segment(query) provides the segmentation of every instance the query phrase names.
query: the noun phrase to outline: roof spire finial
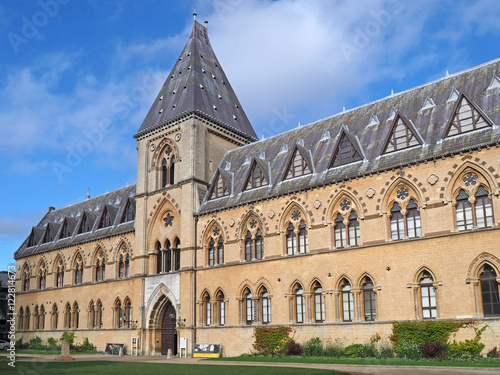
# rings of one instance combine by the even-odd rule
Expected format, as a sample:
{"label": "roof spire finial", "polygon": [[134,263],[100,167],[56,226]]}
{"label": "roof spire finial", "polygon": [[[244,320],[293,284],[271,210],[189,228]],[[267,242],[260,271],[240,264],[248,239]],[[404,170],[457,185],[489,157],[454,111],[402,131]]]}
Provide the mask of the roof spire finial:
{"label": "roof spire finial", "polygon": [[197,13],[196,14],[196,9],[194,8],[193,16],[194,20],[195,21],[196,21]]}
{"label": "roof spire finial", "polygon": [[205,17],[205,21],[204,21],[206,29],[208,26],[208,19],[209,18]]}
{"label": "roof spire finial", "polygon": [[88,188],[87,195],[87,197],[85,198],[90,199],[90,188]]}

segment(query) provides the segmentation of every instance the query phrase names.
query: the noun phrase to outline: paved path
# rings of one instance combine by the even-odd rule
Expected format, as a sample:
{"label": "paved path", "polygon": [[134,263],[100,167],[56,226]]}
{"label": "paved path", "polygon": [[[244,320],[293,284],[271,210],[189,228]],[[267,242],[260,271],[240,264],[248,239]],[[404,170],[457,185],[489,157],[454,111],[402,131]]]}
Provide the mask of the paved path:
{"label": "paved path", "polygon": [[[287,367],[336,370],[356,374],[391,375],[466,375],[489,375],[500,374],[500,368],[480,368],[452,367],[427,367],[405,366],[383,366],[328,364],[284,363],[255,362],[213,361],[207,361],[195,358],[178,358],[166,359],[166,357],[144,356],[122,356],[124,357],[96,354],[77,354],[73,356],[75,361],[107,361],[157,363],[195,364],[214,365],[233,365],[256,366]],[[57,355],[46,355],[18,354],[17,359],[21,361],[23,356],[29,356],[30,358],[25,360],[32,362],[49,361],[57,361]]]}

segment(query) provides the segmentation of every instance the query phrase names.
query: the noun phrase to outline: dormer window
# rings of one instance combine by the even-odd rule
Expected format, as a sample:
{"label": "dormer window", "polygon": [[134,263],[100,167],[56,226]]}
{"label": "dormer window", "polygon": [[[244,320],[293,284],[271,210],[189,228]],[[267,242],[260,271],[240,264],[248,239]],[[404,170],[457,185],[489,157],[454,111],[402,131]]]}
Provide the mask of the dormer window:
{"label": "dormer window", "polygon": [[334,152],[333,157],[330,164],[330,168],[350,163],[356,161],[362,160],[360,153],[351,141],[345,132],[342,132]]}
{"label": "dormer window", "polygon": [[463,93],[461,93],[455,105],[454,111],[446,129],[445,137],[456,135],[487,127],[492,127],[491,121],[484,115],[479,107]]}
{"label": "dormer window", "polygon": [[229,190],[221,174],[218,171],[217,177],[216,175],[215,185],[213,186],[211,194],[209,199],[213,199],[218,198],[229,195]]}
{"label": "dormer window", "polygon": [[245,186],[245,190],[253,189],[259,187],[263,186],[268,185],[268,182],[265,175],[264,174],[262,168],[256,163],[255,159],[251,167],[250,172],[247,178],[247,181]]}
{"label": "dormer window", "polygon": [[305,159],[297,147],[293,153],[288,166],[287,171],[285,175],[285,179],[289,179],[309,174],[311,173],[311,170]]}
{"label": "dormer window", "polygon": [[399,113],[397,113],[390,129],[389,133],[383,153],[388,153],[404,149],[422,144],[422,142],[419,138],[416,130],[410,123],[406,118]]}

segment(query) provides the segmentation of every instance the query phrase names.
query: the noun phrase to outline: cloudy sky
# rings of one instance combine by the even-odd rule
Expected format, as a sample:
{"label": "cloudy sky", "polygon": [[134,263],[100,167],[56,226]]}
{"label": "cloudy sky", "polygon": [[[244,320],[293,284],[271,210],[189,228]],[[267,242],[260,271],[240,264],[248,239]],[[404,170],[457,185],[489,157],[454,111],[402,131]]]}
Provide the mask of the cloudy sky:
{"label": "cloudy sky", "polygon": [[0,219],[0,271],[13,262],[12,255],[50,206],[60,208],[84,199],[89,187],[92,197],[136,181],[136,151],[133,137],[186,41],[193,21],[192,12],[196,7],[199,22],[207,18],[212,46],[259,137],[271,135],[348,109],[439,78],[500,57],[500,2],[496,0],[423,0],[416,2],[400,0],[221,0],[201,1],[169,0],[18,0],[0,2]]}

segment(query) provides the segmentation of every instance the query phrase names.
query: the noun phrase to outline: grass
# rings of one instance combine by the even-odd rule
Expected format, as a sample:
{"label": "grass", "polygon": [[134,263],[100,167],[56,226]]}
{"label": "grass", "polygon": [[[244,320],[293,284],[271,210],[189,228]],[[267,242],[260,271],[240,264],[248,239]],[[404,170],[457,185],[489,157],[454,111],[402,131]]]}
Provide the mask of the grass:
{"label": "grass", "polygon": [[274,362],[281,363],[305,363],[328,364],[363,365],[378,365],[401,366],[432,366],[455,367],[472,367],[476,368],[485,367],[500,367],[500,361],[466,361],[436,360],[407,360],[394,358],[394,359],[359,358],[338,358],[316,357],[269,357],[247,356],[241,356],[237,357],[229,357],[225,358],[209,359],[211,361],[253,362],[261,362],[270,363]]}
{"label": "grass", "polygon": [[21,373],[25,375],[62,374],[95,374],[118,375],[128,374],[155,375],[163,373],[174,373],[180,375],[252,375],[256,374],[263,375],[334,375],[349,375],[348,373],[329,370],[283,367],[244,366],[240,365],[202,365],[155,363],[114,362],[100,361],[70,362],[48,362],[44,361],[30,362],[22,362],[16,361],[16,368],[7,365],[7,361],[2,359],[0,362],[0,373],[5,374],[17,374]]}

